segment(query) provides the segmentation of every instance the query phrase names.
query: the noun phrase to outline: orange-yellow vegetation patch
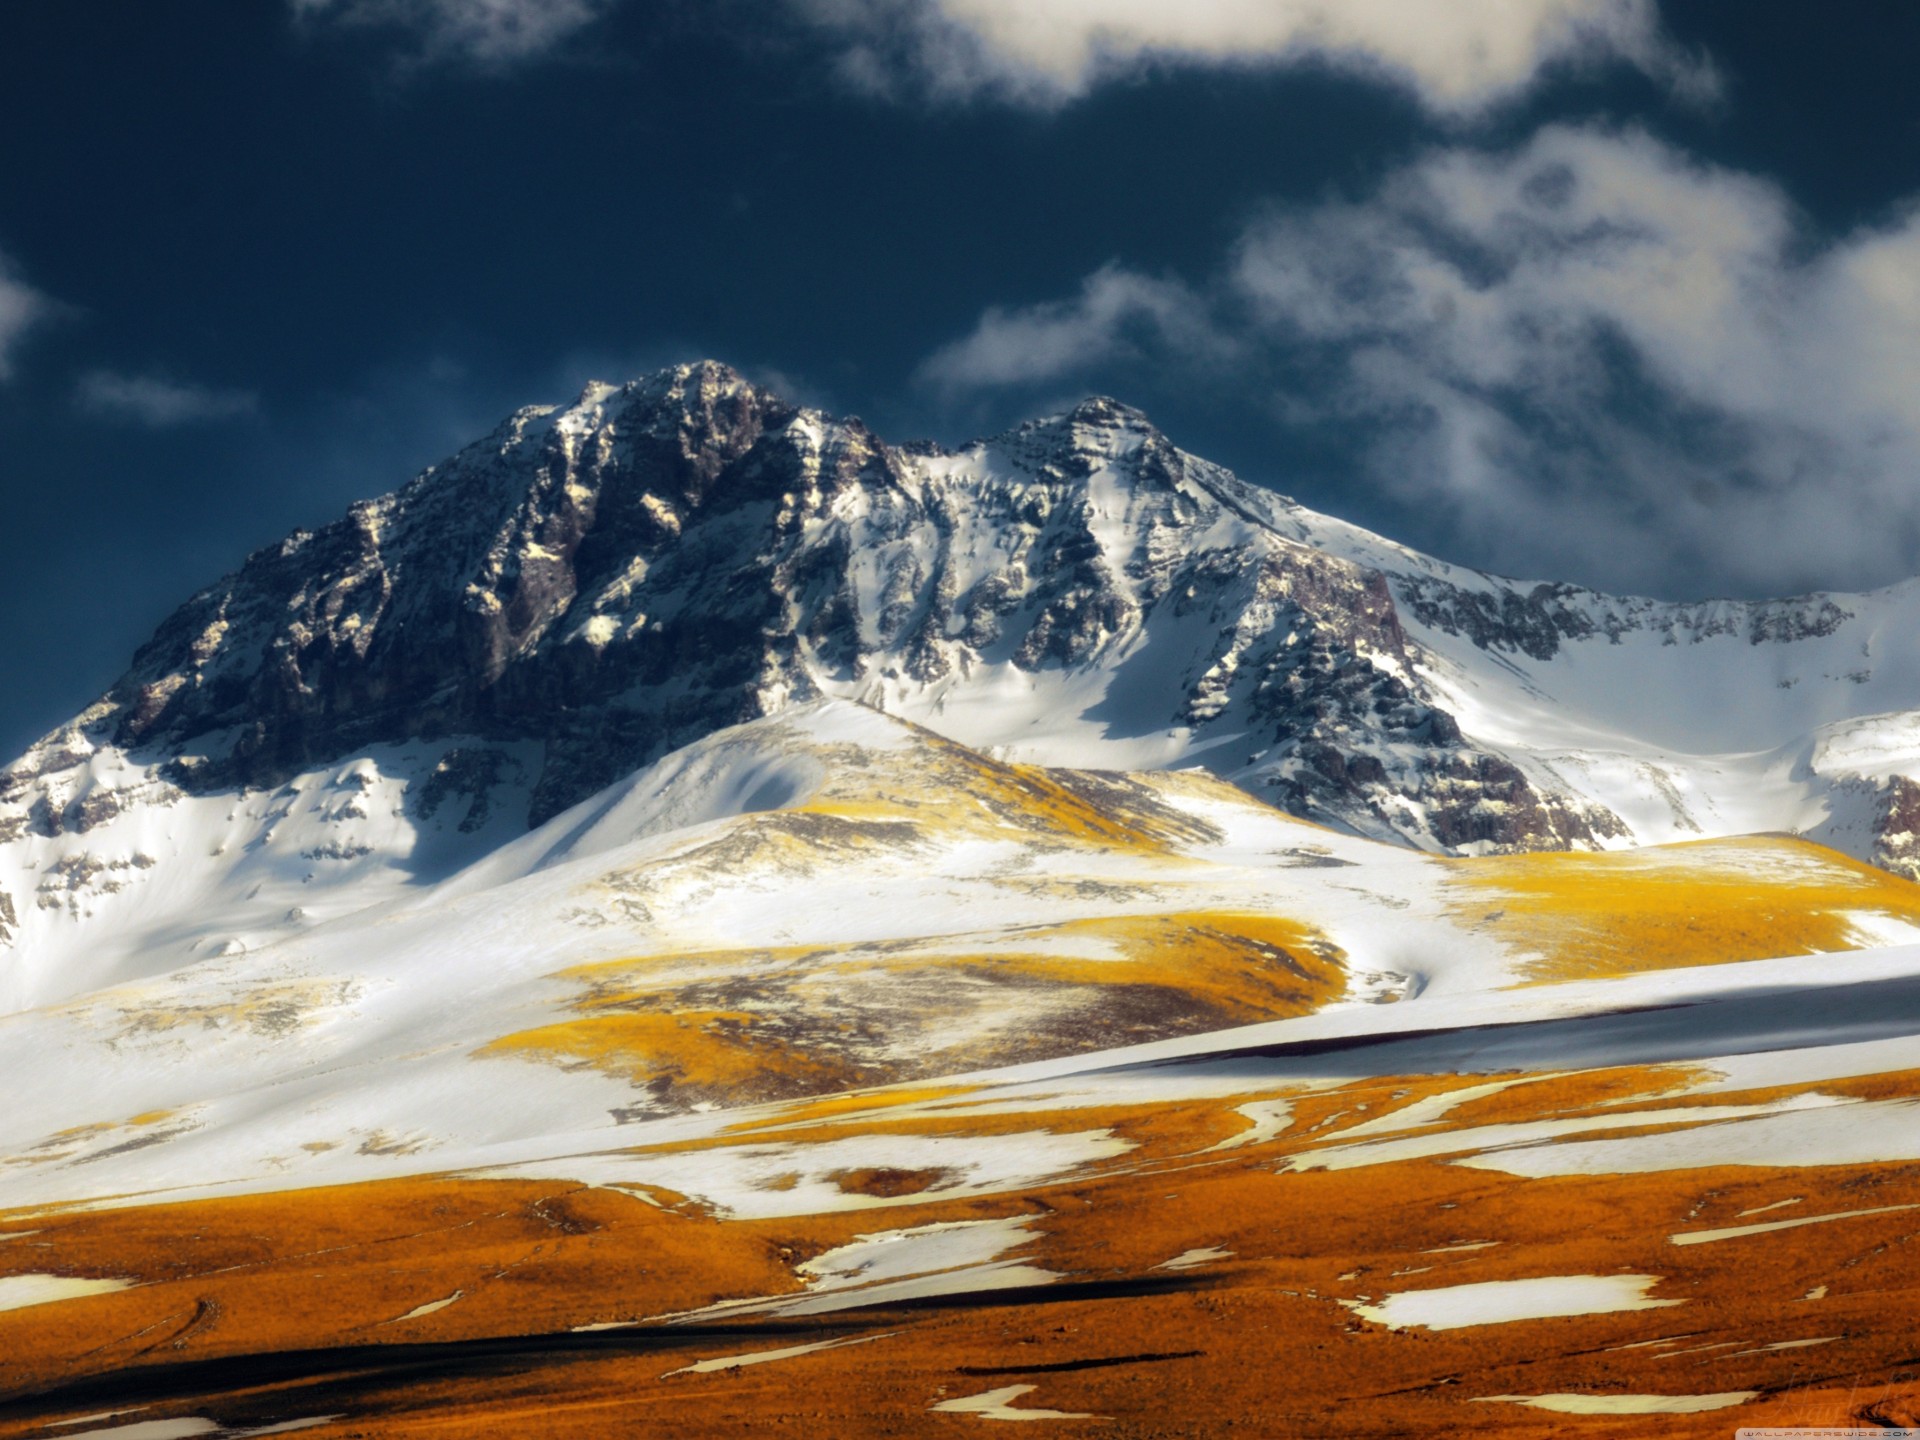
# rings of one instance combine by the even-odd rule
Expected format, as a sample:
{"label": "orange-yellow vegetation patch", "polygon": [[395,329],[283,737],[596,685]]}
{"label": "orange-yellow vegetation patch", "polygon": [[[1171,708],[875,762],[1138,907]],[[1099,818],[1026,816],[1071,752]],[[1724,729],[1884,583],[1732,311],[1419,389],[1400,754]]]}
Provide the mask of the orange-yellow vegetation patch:
{"label": "orange-yellow vegetation patch", "polygon": [[894,1134],[927,1137],[1034,1135],[1097,1131],[1116,1133],[1134,1146],[1119,1163],[1133,1165],[1148,1159],[1188,1157],[1243,1132],[1250,1122],[1233,1108],[1245,1101],[1275,1095],[1273,1086],[1256,1086],[1245,1093],[1173,1105],[1148,1101],[1113,1105],[1064,1105],[1043,1091],[1028,1096],[1020,1108],[1001,1108],[986,1091],[986,1108],[976,1109],[967,1102],[965,1088],[901,1087],[844,1097],[852,1105],[798,1101],[699,1141],[650,1148],[671,1151],[766,1143],[770,1138],[794,1146],[830,1143],[861,1135]]}
{"label": "orange-yellow vegetation patch", "polygon": [[[0,1256],[0,1273],[47,1272],[132,1279],[137,1287],[115,1294],[0,1313],[0,1386],[11,1392],[94,1371],[310,1346],[430,1340],[559,1329],[601,1318],[609,1307],[642,1314],[691,1308],[719,1297],[778,1293],[798,1286],[776,1246],[753,1234],[724,1239],[722,1225],[696,1213],[665,1210],[618,1192],[569,1184],[427,1178],[123,1210],[35,1215],[38,1233]],[[459,1290],[463,1298],[438,1313],[396,1326],[389,1321]]]}
{"label": "orange-yellow vegetation patch", "polygon": [[[658,955],[589,962],[557,971],[552,978],[583,982],[585,988],[574,1004],[584,1013],[629,1007],[657,1005],[692,984],[803,967],[809,962],[826,963],[847,952],[817,945],[666,952]],[[851,954],[871,953],[867,947],[853,947]]]}
{"label": "orange-yellow vegetation patch", "polygon": [[[1049,941],[1062,941],[1061,953],[1042,948],[966,956],[960,963],[976,971],[1014,973],[1046,981],[1084,986],[1143,985],[1183,995],[1233,1024],[1308,1014],[1344,993],[1347,981],[1343,952],[1312,927],[1284,917],[1258,913],[1190,912],[1081,920],[1023,930],[1013,939],[1043,946]],[[1113,959],[1086,959],[1071,953],[1075,939],[1108,943],[1116,953]]]}
{"label": "orange-yellow vegetation patch", "polygon": [[[595,1068],[638,1084],[670,1084],[678,1094],[740,1103],[899,1081],[1309,1013],[1345,992],[1343,952],[1311,927],[1281,916],[1254,913],[1192,912],[1082,920],[999,933],[834,947],[789,947],[663,955],[594,963],[563,970],[555,977],[582,983],[571,1019],[504,1037],[475,1052]],[[971,1005],[1004,1004],[1018,994],[1029,997],[1020,1026],[973,1030]],[[714,1009],[710,977],[728,976],[729,1009]],[[932,1025],[930,1016],[951,1012],[952,1026]]]}
{"label": "orange-yellow vegetation patch", "polygon": [[[1712,1071],[1690,1064],[1611,1067],[1587,1071],[1511,1077],[1513,1083],[1495,1092],[1466,1099],[1445,1114],[1445,1123],[1452,1127],[1489,1125],[1593,1111],[1615,1112],[1624,1107],[1653,1106],[1666,1103],[1723,1104],[1726,1097],[1689,1097],[1686,1091],[1710,1077]],[[1503,1077],[1459,1077],[1457,1084],[1479,1083]]]}
{"label": "orange-yellow vegetation patch", "polygon": [[[1054,1108],[1043,1098],[1020,1110],[888,1110],[801,1125],[778,1125],[763,1129],[743,1126],[697,1139],[635,1146],[626,1152],[634,1155],[683,1154],[776,1143],[789,1148],[796,1161],[804,1159],[809,1147],[832,1144],[857,1137],[975,1138],[1015,1136],[1031,1137],[1036,1147],[1043,1147],[1048,1136],[1111,1132],[1138,1145],[1151,1136],[1150,1154],[1182,1157],[1244,1129],[1244,1119],[1207,1103],[1182,1106],[1144,1104]],[[1133,1164],[1138,1158],[1129,1151],[1116,1161],[1094,1162],[1089,1171],[1114,1163]]]}
{"label": "orange-yellow vegetation patch", "polygon": [[1089,801],[1052,777],[1044,767],[998,762],[928,732],[912,753],[912,764],[895,774],[889,766],[837,777],[796,811],[860,820],[894,817],[967,832],[1014,829],[1036,833],[1053,839],[1113,848],[1163,850],[1165,843],[1135,816],[1112,812]]}
{"label": "orange-yellow vegetation patch", "polygon": [[[773,971],[776,984],[818,969],[909,972],[962,967],[1069,984],[1145,984],[1183,992],[1238,1014],[1270,1019],[1307,1012],[1345,990],[1344,953],[1312,926],[1283,916],[1252,912],[1179,912],[1076,920],[995,934],[1000,948],[984,949],[979,934],[839,947],[793,946],[678,953],[586,963],[558,972],[555,978],[585,982],[586,989],[575,1004],[584,1012],[653,1004],[678,992],[690,971],[732,975]],[[1111,959],[1083,959],[1089,949],[1111,951]]]}
{"label": "orange-yellow vegetation patch", "polygon": [[1491,933],[1526,960],[1526,980],[1539,983],[1856,948],[1876,942],[1859,932],[1851,916],[1862,912],[1920,926],[1920,886],[1808,842],[1778,837],[1749,837],[1599,854],[1533,854],[1447,862],[1456,919]]}
{"label": "orange-yellow vegetation patch", "polygon": [[904,1086],[858,1091],[790,1104],[768,1115],[758,1116],[730,1127],[729,1134],[748,1134],[852,1117],[864,1119],[877,1116],[890,1109],[953,1100],[975,1093],[979,1086]]}
{"label": "orange-yellow vegetation patch", "polygon": [[[1554,1437],[1574,1432],[1568,1416],[1477,1400],[1492,1395],[1758,1393],[1730,1411],[1578,1421],[1580,1434],[1722,1440],[1737,1426],[1899,1423],[1920,1403],[1910,1363],[1920,1211],[1887,1212],[1775,1234],[1676,1248],[1671,1233],[1742,1224],[1742,1214],[1797,1198],[1792,1214],[1920,1204],[1920,1167],[1730,1168],[1653,1175],[1520,1178],[1421,1161],[1356,1171],[1279,1175],[1253,1154],[1183,1171],[1119,1171],[988,1201],[908,1203],[887,1212],[734,1223],[657,1210],[604,1191],[498,1182],[423,1182],[46,1219],[40,1268],[147,1278],[146,1288],[0,1317],[8,1406],[0,1436],[44,1434],[50,1421],[101,1409],[99,1385],[114,1372],[148,1366],[152,1393],[117,1391],[111,1408],[144,1403],[141,1421],[193,1414],[261,1422],[337,1413],[338,1433],[364,1437],[506,1434],[538,1440],[652,1433],[711,1438],[786,1433],[865,1437],[972,1434],[978,1421],[929,1409],[942,1400],[1031,1385],[1016,1405],[1106,1416],[1077,1429],[1123,1440],[1189,1435]],[[658,1324],[609,1334],[596,1349],[565,1341],[573,1325],[687,1309],[722,1296],[790,1293],[797,1264],[862,1232],[1021,1214],[1030,1217],[1022,1261],[1066,1274],[1079,1288],[984,1294],[976,1306],[871,1309],[705,1332]],[[1620,1273],[1654,1276],[1653,1298],[1683,1302],[1664,1309],[1399,1333],[1357,1317],[1342,1301],[1469,1282]],[[444,1348],[383,1357],[375,1349],[273,1388],[176,1369],[190,1362],[344,1343],[382,1347],[425,1342]],[[695,1361],[857,1337],[870,1341],[731,1372],[686,1373]],[[510,1355],[458,1348],[493,1335],[530,1337]],[[1161,1268],[1194,1250],[1229,1253],[1188,1270]],[[459,1302],[409,1322],[396,1317],[459,1290]],[[61,1382],[83,1382],[58,1401],[22,1398]]]}
{"label": "orange-yellow vegetation patch", "polygon": [[692,1095],[723,1095],[739,1104],[831,1089],[854,1081],[849,1069],[807,1054],[759,1031],[754,1015],[741,1012],[699,1010],[667,1013],[628,1012],[587,1016],[498,1038],[474,1053],[479,1057],[510,1056],[539,1059],[567,1066],[590,1067],[637,1084],[665,1085]]}
{"label": "orange-yellow vegetation patch", "polygon": [[903,1169],[898,1167],[876,1166],[833,1171],[828,1177],[842,1192],[874,1198],[892,1199],[919,1194],[959,1183],[965,1176],[949,1167]]}

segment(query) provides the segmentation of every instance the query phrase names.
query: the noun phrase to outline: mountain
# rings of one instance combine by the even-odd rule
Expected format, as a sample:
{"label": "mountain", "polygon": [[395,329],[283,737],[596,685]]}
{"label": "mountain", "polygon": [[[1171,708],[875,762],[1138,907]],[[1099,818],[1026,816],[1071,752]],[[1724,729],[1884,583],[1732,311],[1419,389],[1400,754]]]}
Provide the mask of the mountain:
{"label": "mountain", "polygon": [[1603,848],[1765,831],[1798,832],[1904,875],[1920,872],[1920,587],[1779,601],[1672,604],[1505,579],[1448,565],[1312,511],[1177,449],[1138,412],[1104,399],[957,450],[885,443],[860,423],[797,407],[707,362],[585,392],[571,407],[523,409],[484,439],[334,524],[261,551],[170,616],[109,693],[0,774],[0,1005],[15,1009],[263,945],[442,878],[659,757],[729,725],[826,697],[860,701],[1011,761],[1135,770],[1200,766],[1268,803],[1355,834],[1456,854]]}
{"label": "mountain", "polygon": [[[907,1436],[989,1420],[1101,1419],[1095,1434],[1560,1435],[1592,1418],[1613,1435],[1724,1437],[1727,1423],[1904,1425],[1920,1415],[1911,1365],[1920,1174],[1920,885],[1784,835],[1607,851],[1447,858],[1301,821],[1200,770],[1120,772],[1006,762],[855,702],[820,699],[712,733],[495,846],[464,869],[264,943],[0,1018],[0,1434],[166,1436],[652,1433]],[[260,796],[295,833],[386,792],[349,785]],[[225,817],[189,795],[165,810],[186,853]]]}
{"label": "mountain", "polygon": [[1718,1436],[1740,1423],[1908,1425],[1920,1170],[1920,885],[1905,877],[1920,826],[1912,588],[1759,604],[1668,605],[1461,571],[1297,506],[1177,450],[1135,412],[1104,400],[957,451],[901,446],[783,402],[717,366],[686,367],[534,412],[335,525],[262,552],[172,616],[108,694],[0,777],[0,1404],[0,1435],[615,1433],[916,1435],[981,1419],[1095,1421],[1101,1434],[1429,1434]]}

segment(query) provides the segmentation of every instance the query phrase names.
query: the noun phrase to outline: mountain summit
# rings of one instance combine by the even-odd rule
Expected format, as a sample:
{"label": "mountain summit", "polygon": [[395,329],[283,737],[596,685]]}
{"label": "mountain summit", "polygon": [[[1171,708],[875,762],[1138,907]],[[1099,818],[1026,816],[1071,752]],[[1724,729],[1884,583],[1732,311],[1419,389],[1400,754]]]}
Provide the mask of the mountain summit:
{"label": "mountain summit", "polygon": [[[859,422],[796,406],[713,362],[586,390],[566,408],[529,408],[399,490],[257,553],[168,618],[107,695],[0,775],[0,946],[32,944],[31,971],[7,977],[16,999],[47,994],[51,970],[136,950],[155,971],[213,943],[248,947],[416,880],[440,876],[666,754],[725,727],[821,698],[853,699],[1013,760],[1134,770],[1202,766],[1284,810],[1362,835],[1453,853],[1590,848],[1765,830],[1795,830],[1912,875],[1920,774],[1920,592],[1910,585],[1869,596],[1676,605],[1506,579],[1442,563],[1310,510],[1178,449],[1139,412],[1104,398],[959,449],[885,443]],[[178,806],[225,817],[197,855],[181,850]],[[291,845],[302,879],[246,878],[251,866]]]}
{"label": "mountain summit", "polygon": [[[607,1433],[611,1413],[731,1416],[741,1434],[793,1417],[802,1432],[921,1434],[928,1414],[1096,1417],[1115,1435],[1300,1426],[1327,1434],[1363,1411],[1382,1435],[1484,1430],[1488,1404],[1631,1416],[1803,1415],[1807,1345],[1829,1376],[1904,1375],[1916,1293],[1902,1247],[1920,1207],[1920,886],[1789,834],[1645,844],[1789,828],[1910,866],[1920,742],[1915,589],[1757,604],[1668,605],[1461,571],[1295,505],[1178,450],[1139,413],[1104,399],[959,449],[900,447],[702,364],[528,412],[398,492],[259,554],[172,616],[108,695],[0,775],[0,1077],[12,1309],[8,1412],[42,1430],[120,1412],[236,1437],[335,1422],[388,1431]],[[1706,1349],[1713,1372],[1676,1395],[1664,1359]],[[1274,1405],[1273,1355],[1306,1377]],[[1787,1257],[1756,1282],[1755,1244]]]}
{"label": "mountain summit", "polygon": [[[370,744],[439,734],[546,744],[532,807],[536,823],[649,760],[719,727],[830,693],[937,715],[957,705],[998,712],[986,742],[1115,739],[1164,763],[1227,742],[1236,758],[1214,767],[1366,829],[1397,828],[1439,844],[1559,845],[1594,838],[1590,820],[1534,798],[1526,780],[1462,745],[1457,726],[1422,694],[1386,576],[1314,539],[1308,514],[1178,450],[1138,412],[1103,398],[956,452],[887,445],[858,422],[795,408],[720,365],[702,362],[618,387],[593,384],[567,409],[529,409],[396,493],[354,506],[343,520],[262,551],[173,614],[80,728],[123,749],[167,752],[175,779],[194,789],[273,785]],[[1472,820],[1458,782],[1489,767],[1509,793],[1534,801],[1520,818]],[[1379,742],[1455,759],[1445,799]],[[1099,715],[1059,716],[1051,694],[1066,687]],[[1394,786],[1425,797],[1430,816],[1393,812]]]}

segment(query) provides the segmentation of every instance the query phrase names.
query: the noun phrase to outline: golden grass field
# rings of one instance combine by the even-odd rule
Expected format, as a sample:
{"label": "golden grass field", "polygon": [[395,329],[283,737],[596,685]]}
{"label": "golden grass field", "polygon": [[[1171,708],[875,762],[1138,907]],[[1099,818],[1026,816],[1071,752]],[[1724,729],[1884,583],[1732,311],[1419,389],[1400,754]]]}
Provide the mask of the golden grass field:
{"label": "golden grass field", "polygon": [[[0,1438],[159,1425],[156,1434],[310,1432],[328,1437],[957,1436],[1011,1420],[1094,1436],[1726,1436],[1742,1425],[1920,1424],[1920,1163],[1689,1163],[1525,1177],[1499,1168],[1501,1149],[1544,1123],[1567,1135],[1710,1137],[1732,1120],[1807,1104],[1897,1106],[1920,1100],[1920,1069],[1886,1067],[1729,1091],[1708,1062],[1389,1074],[1335,1068],[1308,1080],[1228,1067],[1198,1088],[1150,1067],[1103,1099],[1066,1081],[1003,1082],[971,1071],[1081,1055],[1094,1076],[1112,1048],[1308,1016],[1350,997],[1355,963],[1337,916],[1408,904],[1387,887],[1402,882],[1428,906],[1410,953],[1477,945],[1517,989],[1867,947],[1920,931],[1920,887],[1786,836],[1713,841],[1634,852],[1446,859],[1392,851],[1388,881],[1317,843],[1326,831],[1266,814],[1301,875],[1230,905],[1193,850],[1219,838],[1198,815],[1253,802],[1204,777],[1104,776],[1009,766],[930,740],[912,772],[854,765],[793,811],[748,816],[663,863],[693,873],[773,855],[805,878],[889,848],[1031,840],[1043,857],[1097,856],[1117,871],[1008,872],[1008,894],[1076,897],[1065,918],[875,941],[667,947],[551,968],[546,1009],[460,1058],[500,1087],[556,1067],[715,1121],[694,1138],[638,1140],[528,1169],[448,1170],[420,1140],[378,1132],[357,1153],[394,1161],[395,1179],[315,1186],[256,1176],[249,1192],[187,1201],[80,1189],[91,1156],[164,1143],[196,1121],[163,1109],[58,1132],[5,1166],[72,1165],[81,1202],[0,1210]],[[109,1046],[214,1032],[288,1044],[283,1020],[341,1002],[338,987],[288,979],[226,1004],[144,990],[71,1007],[106,1019]],[[1572,1278],[1641,1286],[1641,1308],[1393,1328],[1391,1296]],[[916,1243],[936,1225],[1005,1238],[989,1259],[908,1272],[905,1291],[820,1268],[851,1247]],[[688,1176],[749,1154],[746,1208],[607,1175],[606,1160],[681,1160]],[[1037,1179],[970,1182],[960,1166],[908,1158],[929,1143],[1032,1152]],[[33,1289],[65,1281],[101,1284],[57,1300]]]}
{"label": "golden grass field", "polygon": [[[1229,1101],[1052,1111],[1044,1104],[971,1116],[965,1091],[926,1089],[801,1104],[714,1142],[808,1144],[847,1130],[991,1134],[1103,1125],[1137,1143],[1125,1158],[1065,1182],[961,1200],[917,1193],[842,1213],[734,1221],[672,1194],[446,1176],[205,1202],[5,1215],[0,1263],[11,1269],[127,1278],[129,1290],[0,1315],[0,1435],[39,1435],[53,1422],[120,1409],[143,1421],[185,1414],[254,1425],[334,1414],[325,1436],[963,1434],[986,1421],[934,1405],[1020,1385],[1015,1405],[1104,1418],[1045,1422],[1085,1434],[1724,1436],[1737,1424],[1902,1424],[1920,1419],[1920,1370],[1910,1321],[1920,1303],[1920,1166],[1729,1168],[1527,1179],[1425,1159],[1329,1171],[1296,1167],[1349,1126],[1464,1086],[1458,1077],[1381,1077],[1299,1096],[1282,1134],[1219,1150],[1250,1124]],[[1016,1257],[1061,1277],[1036,1287],[793,1316],[734,1314],[695,1325],[663,1319],[717,1302],[802,1293],[801,1263],[868,1232],[1011,1217],[1031,1232]],[[1373,1324],[1342,1302],[1391,1290],[1538,1275],[1652,1275],[1661,1308],[1426,1331]],[[1639,1097],[1641,1129],[1685,1121],[1684,1072],[1627,1070],[1535,1077],[1462,1101],[1444,1121],[1452,1131],[1544,1116],[1591,1116]],[[1490,1396],[1754,1395],[1736,1411],[1574,1417]],[[1690,1245],[1670,1236],[1815,1214],[1847,1217]],[[854,1341],[738,1368],[689,1369],[725,1357]],[[1882,1076],[1859,1093],[1920,1097],[1920,1073]],[[1166,1262],[1195,1250],[1210,1258],[1175,1270]]]}

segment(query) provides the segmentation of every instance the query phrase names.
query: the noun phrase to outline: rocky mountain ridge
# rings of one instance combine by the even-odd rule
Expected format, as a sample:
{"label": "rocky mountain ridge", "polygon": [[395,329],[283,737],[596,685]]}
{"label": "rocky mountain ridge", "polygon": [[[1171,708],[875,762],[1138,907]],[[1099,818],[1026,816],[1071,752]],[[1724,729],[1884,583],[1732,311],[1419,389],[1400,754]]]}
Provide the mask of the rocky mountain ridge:
{"label": "rocky mountain ridge", "polygon": [[[1911,586],[1871,596],[1674,604],[1512,581],[1445,564],[1305,508],[1178,449],[1137,411],[1103,398],[957,450],[886,443],[861,424],[793,405],[710,361],[585,391],[571,407],[522,409],[482,440],[333,524],[260,551],[167,619],[107,695],[0,775],[0,944],[25,945],[34,919],[81,921],[175,865],[218,870],[219,856],[165,861],[138,819],[191,803],[232,813],[237,849],[285,842],[309,817],[313,894],[408,880],[481,853],[483,839],[539,823],[669,752],[726,726],[822,697],[859,700],[999,754],[1046,763],[1140,769],[1201,765],[1285,810],[1361,834],[1457,853],[1601,847],[1755,829],[1796,829],[1911,874],[1911,774],[1920,775],[1920,663],[1909,640],[1920,604]],[[270,885],[234,944],[283,925]]]}
{"label": "rocky mountain ridge", "polygon": [[[193,789],[270,786],[369,744],[426,734],[545,741],[549,753],[533,797],[536,822],[645,762],[720,726],[865,683],[937,689],[999,667],[1027,674],[1115,664],[1156,614],[1206,623],[1177,689],[1122,727],[1205,731],[1253,717],[1267,730],[1262,781],[1285,801],[1373,829],[1384,823],[1440,844],[1562,845],[1613,833],[1605,816],[1536,793],[1524,776],[1464,743],[1452,718],[1423,698],[1385,575],[1275,536],[1250,555],[1243,541],[1271,500],[1174,448],[1136,412],[1102,399],[957,454],[889,447],[860,426],[797,410],[718,366],[688,367],[623,388],[596,387],[565,412],[528,411],[394,495],[356,505],[341,522],[264,551],[171,616],[81,728],[126,750],[168,752],[171,782]],[[1539,645],[1514,623],[1491,628],[1453,592],[1423,603],[1446,624],[1470,613],[1481,643]],[[1424,824],[1385,812],[1380,786],[1421,795],[1434,813]],[[1470,794],[1484,783],[1518,803],[1497,821]],[[1431,764],[1409,767],[1406,746],[1428,752]]]}

